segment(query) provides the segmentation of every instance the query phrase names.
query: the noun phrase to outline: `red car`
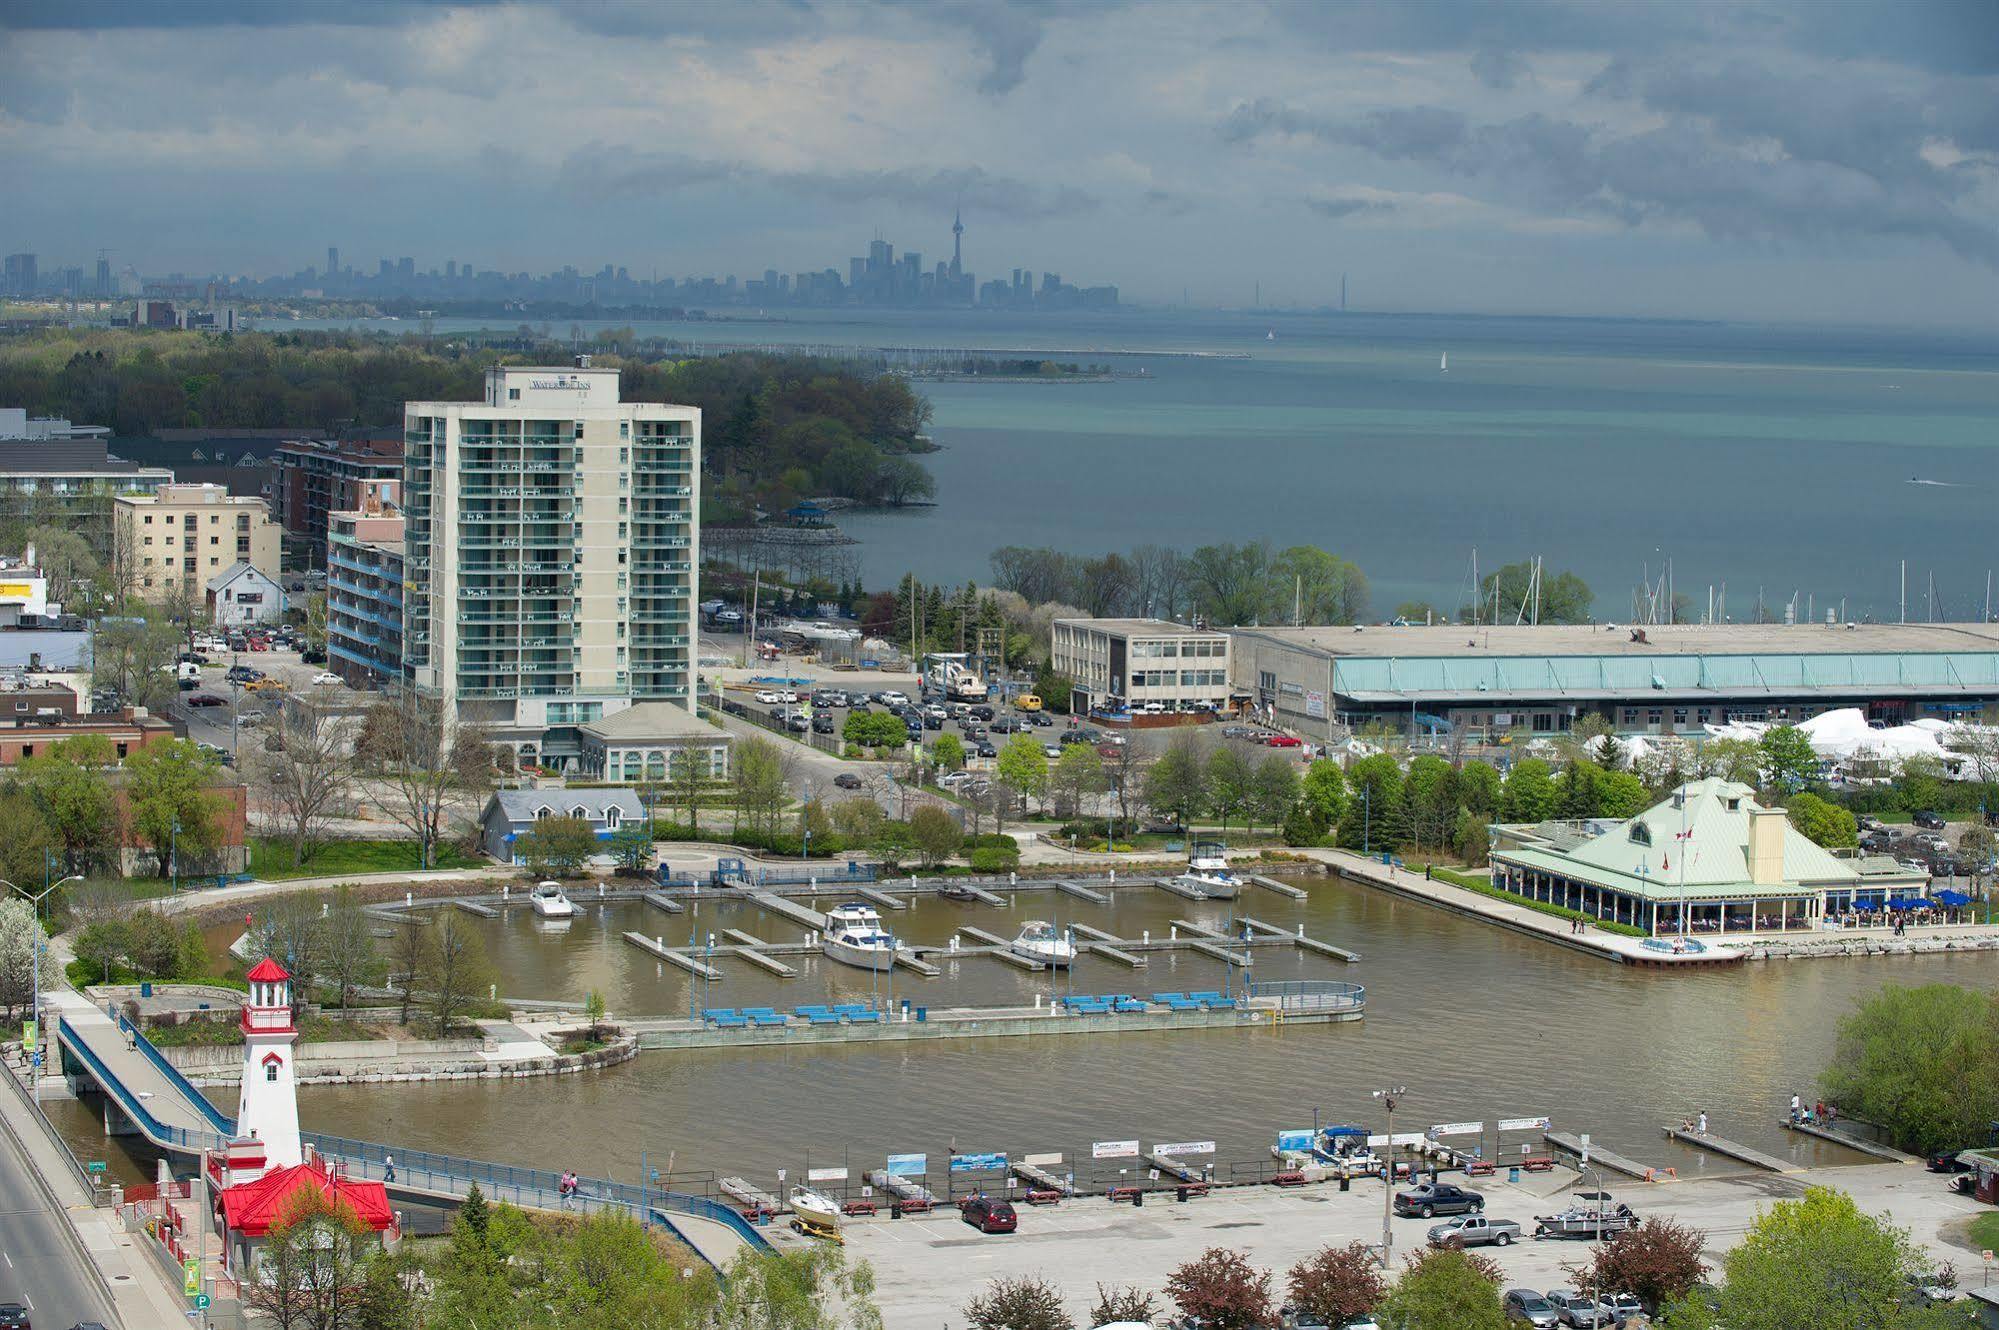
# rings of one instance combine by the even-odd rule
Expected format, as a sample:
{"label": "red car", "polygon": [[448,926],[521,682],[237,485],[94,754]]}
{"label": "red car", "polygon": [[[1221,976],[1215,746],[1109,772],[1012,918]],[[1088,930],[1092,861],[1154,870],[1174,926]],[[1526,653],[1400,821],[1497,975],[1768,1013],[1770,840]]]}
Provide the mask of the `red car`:
{"label": "red car", "polygon": [[1298,748],[1302,746],[1302,741],[1294,736],[1278,734],[1269,737],[1266,742],[1268,746],[1275,748]]}
{"label": "red car", "polygon": [[225,699],[212,694],[202,693],[195,693],[186,699],[187,705],[197,707],[212,707],[225,705]]}
{"label": "red car", "polygon": [[976,1197],[961,1204],[961,1218],[983,1233],[1011,1233],[1017,1230],[1017,1217],[1013,1207],[1007,1201]]}

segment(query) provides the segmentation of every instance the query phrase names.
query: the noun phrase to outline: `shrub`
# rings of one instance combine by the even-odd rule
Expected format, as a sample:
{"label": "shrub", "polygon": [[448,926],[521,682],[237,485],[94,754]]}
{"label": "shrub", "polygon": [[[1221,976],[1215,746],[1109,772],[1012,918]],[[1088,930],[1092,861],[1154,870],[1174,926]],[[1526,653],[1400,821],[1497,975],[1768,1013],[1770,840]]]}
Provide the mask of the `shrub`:
{"label": "shrub", "polygon": [[977,873],[992,873],[1011,872],[1017,868],[1019,861],[1019,851],[1017,845],[1009,849],[981,846],[967,853],[967,860],[971,868]]}

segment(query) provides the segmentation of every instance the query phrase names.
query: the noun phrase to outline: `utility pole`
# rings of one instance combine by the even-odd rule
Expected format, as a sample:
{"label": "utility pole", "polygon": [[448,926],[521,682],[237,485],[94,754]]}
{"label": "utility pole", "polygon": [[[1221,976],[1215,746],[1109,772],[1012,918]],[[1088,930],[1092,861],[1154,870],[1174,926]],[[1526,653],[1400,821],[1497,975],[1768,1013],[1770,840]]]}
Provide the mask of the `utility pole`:
{"label": "utility pole", "polygon": [[1407,1093],[1406,1087],[1398,1084],[1385,1089],[1378,1089],[1372,1092],[1373,1097],[1383,1102],[1387,1119],[1387,1139],[1384,1172],[1384,1199],[1381,1264],[1385,1270],[1390,1264],[1392,1253],[1392,1206],[1395,1187],[1395,1149],[1393,1127],[1393,1114],[1398,1098]]}
{"label": "utility pole", "polygon": [[41,901],[70,881],[84,881],[82,875],[71,875],[48,883],[50,852],[44,852],[45,886],[40,893],[32,893],[6,879],[0,879],[11,889],[30,901],[34,910],[34,932],[31,941],[31,1013],[35,1022],[36,1046],[31,1057],[30,1096],[40,1112],[38,1093],[41,1066],[45,1060],[48,1042],[41,1016],[39,969],[40,956],[44,948],[45,937],[41,924]]}

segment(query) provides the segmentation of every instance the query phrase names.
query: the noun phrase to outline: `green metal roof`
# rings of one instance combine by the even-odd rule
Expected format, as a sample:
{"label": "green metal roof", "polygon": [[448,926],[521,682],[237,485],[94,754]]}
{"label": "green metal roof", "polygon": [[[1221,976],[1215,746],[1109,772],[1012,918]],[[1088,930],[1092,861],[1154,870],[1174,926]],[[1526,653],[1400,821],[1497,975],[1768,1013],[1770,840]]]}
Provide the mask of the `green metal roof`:
{"label": "green metal roof", "polygon": [[1489,693],[1499,702],[1522,695],[1587,698],[1641,694],[1742,696],[1877,692],[1882,694],[1941,693],[1999,694],[1999,652],[1599,656],[1549,655],[1334,658],[1333,689],[1338,695],[1366,700],[1381,697],[1461,697]]}

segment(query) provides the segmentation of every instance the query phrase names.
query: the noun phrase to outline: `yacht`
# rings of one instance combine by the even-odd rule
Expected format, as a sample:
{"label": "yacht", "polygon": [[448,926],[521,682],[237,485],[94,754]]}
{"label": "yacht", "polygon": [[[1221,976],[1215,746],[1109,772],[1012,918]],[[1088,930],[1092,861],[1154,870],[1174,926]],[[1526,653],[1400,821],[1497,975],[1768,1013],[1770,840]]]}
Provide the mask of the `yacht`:
{"label": "yacht", "polygon": [[569,919],[575,915],[576,909],[558,884],[552,881],[542,881],[530,893],[530,903],[537,916],[546,919]]}
{"label": "yacht", "polygon": [[1010,950],[1015,954],[1053,968],[1068,968],[1076,957],[1076,947],[1072,941],[1046,921],[1032,920],[1024,923],[1019,933],[1010,945]]}
{"label": "yacht", "polygon": [[1196,842],[1190,853],[1187,870],[1175,879],[1182,885],[1194,888],[1210,899],[1231,900],[1238,895],[1239,881],[1230,870],[1223,845],[1219,842]]}
{"label": "yacht", "polygon": [[863,969],[882,971],[891,969],[897,947],[895,938],[882,928],[878,912],[867,904],[849,903],[837,907],[827,913],[822,938],[822,952],[831,959]]}

